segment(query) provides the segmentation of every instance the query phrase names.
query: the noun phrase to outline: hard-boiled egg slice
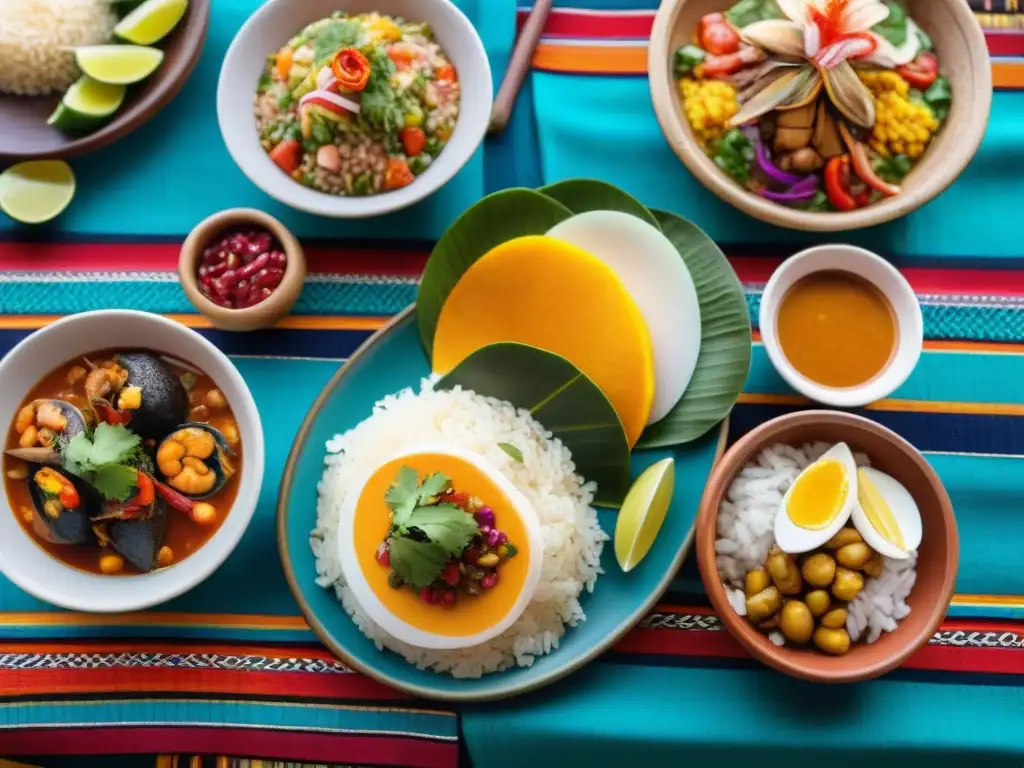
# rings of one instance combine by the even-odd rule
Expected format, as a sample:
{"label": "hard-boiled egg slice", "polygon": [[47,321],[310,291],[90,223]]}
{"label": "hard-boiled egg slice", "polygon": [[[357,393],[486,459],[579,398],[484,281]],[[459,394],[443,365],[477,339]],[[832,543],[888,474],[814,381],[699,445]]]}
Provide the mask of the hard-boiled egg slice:
{"label": "hard-boiled egg slice", "polygon": [[858,502],[851,513],[854,525],[869,546],[884,556],[896,559],[906,559],[921,543],[923,532],[920,511],[909,491],[892,477],[875,469],[865,467],[858,470]]}
{"label": "hard-boiled egg slice", "polygon": [[825,543],[846,524],[857,501],[857,477],[855,460],[851,451],[845,443],[838,443],[799,474],[785,495],[775,521],[775,537],[777,545],[785,552],[793,554],[809,551]]}

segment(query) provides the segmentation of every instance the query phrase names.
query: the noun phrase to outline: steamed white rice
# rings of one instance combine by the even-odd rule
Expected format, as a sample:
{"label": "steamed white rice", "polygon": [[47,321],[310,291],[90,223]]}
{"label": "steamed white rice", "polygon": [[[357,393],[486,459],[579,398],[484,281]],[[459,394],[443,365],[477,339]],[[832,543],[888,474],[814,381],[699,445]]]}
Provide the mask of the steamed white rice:
{"label": "steamed white rice", "polygon": [[[785,494],[801,471],[819,458],[832,446],[828,443],[819,442],[796,448],[783,444],[775,444],[765,449],[741,470],[730,486],[720,506],[717,520],[716,563],[731,606],[741,616],[746,616],[746,599],[743,589],[744,576],[752,569],[763,566],[774,543],[774,520]],[[907,561],[883,557],[884,569],[881,576],[867,579],[863,590],[848,606],[847,630],[852,640],[873,643],[885,632],[894,631],[899,621],[909,615],[911,609],[906,602],[916,580],[916,551]],[[786,644],[784,636],[777,630],[769,634],[770,641],[779,646]],[[854,453],[857,466],[869,466],[870,462],[866,454]]]}
{"label": "steamed white rice", "polygon": [[108,0],[0,0],[0,92],[24,95],[44,94],[64,90],[78,78],[79,72],[69,49],[78,46],[101,44],[109,41],[117,19]]}
{"label": "steamed white rice", "polygon": [[[592,591],[601,572],[600,558],[606,536],[591,505],[595,488],[576,475],[570,452],[527,413],[503,402],[468,391],[433,391],[431,380],[423,380],[419,394],[410,388],[377,402],[371,416],[351,430],[328,441],[324,472],[318,487],[317,523],[310,540],[316,563],[319,585],[333,590],[358,627],[380,649],[390,649],[417,666],[462,677],[477,677],[515,665],[530,666],[536,657],[555,650],[566,629],[586,619],[578,599],[584,589]],[[526,496],[538,514],[544,538],[542,574],[536,594],[519,619],[508,630],[484,645],[462,650],[437,651],[415,648],[389,635],[366,615],[344,581],[336,549],[339,510],[357,477],[379,466],[404,447],[423,442],[446,443],[474,451],[485,458]],[[511,443],[522,451],[523,463],[513,460],[498,444]]]}

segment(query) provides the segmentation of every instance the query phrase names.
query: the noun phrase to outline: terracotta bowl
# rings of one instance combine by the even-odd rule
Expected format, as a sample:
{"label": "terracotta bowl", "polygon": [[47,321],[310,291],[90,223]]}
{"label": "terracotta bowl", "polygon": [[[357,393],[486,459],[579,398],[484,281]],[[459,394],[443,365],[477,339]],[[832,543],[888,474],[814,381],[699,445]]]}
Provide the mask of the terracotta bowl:
{"label": "terracotta bowl", "polygon": [[169,36],[155,45],[165,53],[164,60],[156,72],[140,84],[130,87],[123,105],[109,122],[94,132],[81,136],[68,135],[46,123],[60,101],[62,93],[34,97],[0,94],[0,159],[22,160],[75,157],[99,150],[126,135],[151,119],[171,101],[184,85],[199,60],[208,27],[211,0],[192,0],[184,16]]}
{"label": "terracotta bowl", "polygon": [[725,10],[731,3],[726,0],[663,0],[655,20],[648,51],[648,69],[653,103],[661,128],[670,145],[689,170],[717,196],[752,216],[772,224],[805,231],[845,231],[871,226],[905,216],[943,192],[961,173],[977,151],[988,124],[992,98],[991,66],[984,34],[965,0],[905,0],[908,13],[932,38],[942,71],[949,79],[953,95],[952,108],[943,129],[902,184],[902,194],[852,212],[816,213],[789,208],[748,192],[720,170],[700,146],[682,110],[682,99],[672,70],[672,56],[679,47],[689,42],[699,18],[708,13]]}
{"label": "terracotta bowl", "polygon": [[[219,329],[235,331],[248,331],[271,326],[290,312],[301,292],[306,274],[306,262],[301,244],[283,224],[271,215],[255,209],[236,208],[223,211],[205,219],[191,231],[181,248],[178,267],[180,283],[191,303]],[[243,309],[231,309],[219,306],[203,295],[199,288],[197,272],[202,253],[211,242],[228,231],[246,228],[255,228],[268,230],[281,245],[287,257],[284,278],[268,299],[254,306]]]}
{"label": "terracotta bowl", "polygon": [[[783,416],[765,423],[741,438],[723,457],[712,472],[702,498],[696,526],[696,546],[701,577],[711,601],[726,629],[758,660],[786,674],[811,681],[832,683],[855,682],[878,677],[900,666],[913,653],[927,643],[940,624],[951,602],[958,565],[958,534],[951,501],[935,471],[912,445],[881,425],[855,415],[830,411],[806,411]],[[715,562],[716,523],[719,506],[730,484],[745,464],[765,448],[776,443],[799,445],[812,441],[847,442],[853,450],[867,453],[873,466],[897,479],[911,493],[921,512],[924,535],[918,551],[917,581],[907,601],[912,610],[893,633],[885,633],[873,644],[856,643],[845,656],[832,657],[810,647],[802,648],[789,644],[779,648],[731,608]]]}

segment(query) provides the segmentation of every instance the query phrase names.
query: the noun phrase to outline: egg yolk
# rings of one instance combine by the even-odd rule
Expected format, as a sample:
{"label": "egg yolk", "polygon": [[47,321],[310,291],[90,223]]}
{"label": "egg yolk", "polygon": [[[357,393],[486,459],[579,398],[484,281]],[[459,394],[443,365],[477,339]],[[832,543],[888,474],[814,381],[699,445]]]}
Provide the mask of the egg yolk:
{"label": "egg yolk", "polygon": [[827,459],[818,462],[809,467],[796,479],[787,504],[787,513],[794,524],[802,528],[816,530],[825,528],[838,516],[848,493],[849,483],[846,469],[843,463],[836,459]]}
{"label": "egg yolk", "polygon": [[858,470],[858,500],[868,520],[874,529],[888,542],[901,550],[906,551],[905,541],[896,519],[890,507],[877,487],[863,470]]}

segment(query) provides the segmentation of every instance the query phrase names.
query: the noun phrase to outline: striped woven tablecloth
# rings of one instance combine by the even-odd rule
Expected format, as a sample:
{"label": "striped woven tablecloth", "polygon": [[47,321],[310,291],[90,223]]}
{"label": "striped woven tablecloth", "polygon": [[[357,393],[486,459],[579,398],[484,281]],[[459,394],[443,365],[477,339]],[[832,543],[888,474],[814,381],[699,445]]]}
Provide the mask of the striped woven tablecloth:
{"label": "striped woven tablecloth", "polygon": [[[836,691],[801,684],[755,666],[723,631],[689,561],[662,602],[613,652],[562,683],[521,700],[457,709],[406,699],[346,669],[317,644],[290,596],[278,563],[273,524],[278,479],[300,419],[338,365],[381,323],[411,302],[430,244],[459,212],[486,191],[580,176],[605,177],[652,204],[689,216],[722,243],[746,289],[755,320],[761,288],[782,258],[815,238],[755,223],[718,202],[681,168],[657,131],[640,63],[654,0],[573,0],[554,11],[508,134],[491,142],[441,196],[410,212],[379,222],[328,223],[281,209],[240,177],[217,138],[211,100],[222,51],[256,0],[218,0],[203,60],[181,97],[152,123],[107,152],[75,162],[80,194],[68,214],[46,230],[26,230],[0,220],[0,354],[56,316],[102,307],[130,307],[169,314],[205,334],[232,356],[256,396],[267,434],[267,477],[252,526],[229,562],[200,587],[156,611],[114,617],[59,612],[0,580],[0,755],[32,765],[67,766],[335,764],[450,767],[470,758],[478,767],[560,763],[595,766],[698,760],[737,765],[888,762],[1021,765],[1024,760],[1024,314],[1024,254],[1020,240],[1019,197],[1024,165],[1024,38],[1012,0],[982,5],[998,88],[989,133],[975,162],[945,195],[905,220],[843,238],[882,252],[902,269],[922,301],[928,342],[922,361],[904,388],[864,413],[900,432],[925,452],[951,491],[963,543],[957,595],[942,630],[904,668],[883,680]],[[248,203],[280,215],[308,246],[310,275],[295,313],[268,332],[232,335],[211,330],[185,300],[175,276],[178,245],[190,226],[215,209]],[[777,378],[755,336],[754,366],[730,426],[733,437],[775,414],[806,406]],[[461,3],[479,28],[500,75],[516,30],[515,0],[469,0]],[[187,169],[210,168],[209,179]]]}

